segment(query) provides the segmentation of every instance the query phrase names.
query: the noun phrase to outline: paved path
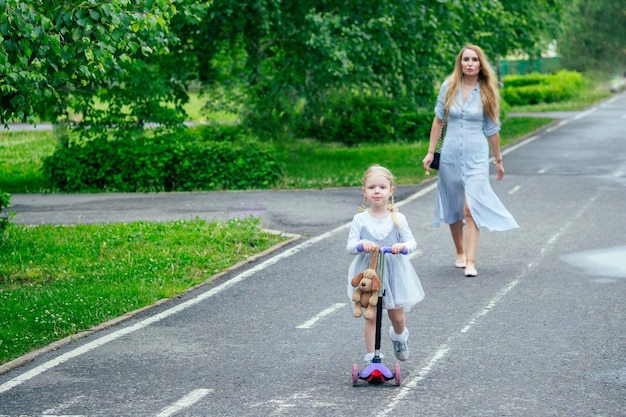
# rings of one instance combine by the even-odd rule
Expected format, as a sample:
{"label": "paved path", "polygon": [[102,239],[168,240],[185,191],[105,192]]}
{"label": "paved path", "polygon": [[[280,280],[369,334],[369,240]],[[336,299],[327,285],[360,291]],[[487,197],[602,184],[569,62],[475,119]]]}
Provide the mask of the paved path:
{"label": "paved path", "polygon": [[[156,210],[180,216],[179,206],[189,207],[192,214],[218,204],[237,214],[235,198],[266,214],[266,220],[281,230],[307,232],[301,240],[224,277],[217,282],[155,307],[113,327],[50,352],[21,367],[0,375],[0,415],[7,416],[325,416],[511,416],[626,416],[626,286],[624,213],[626,205],[626,95],[620,95],[572,118],[562,120],[543,132],[503,151],[507,173],[503,182],[492,182],[495,190],[522,226],[519,230],[503,233],[481,232],[477,279],[467,279],[453,266],[454,256],[447,229],[430,228],[434,182],[406,188],[399,204],[418,240],[419,251],[410,257],[423,283],[427,297],[407,314],[411,358],[401,364],[402,386],[351,385],[351,369],[363,355],[362,320],[353,318],[346,290],[346,271],[351,258],[344,253],[348,222],[361,200],[358,189],[324,190],[301,193],[260,192],[249,198],[246,194],[174,195],[179,204]],[[97,210],[98,199],[45,205],[21,200],[19,214],[52,216],[53,207],[85,216]],[[394,366],[390,342],[383,338],[384,363]],[[155,194],[140,198],[142,210],[156,216],[144,203],[159,204]],[[121,196],[120,200],[135,204],[131,197]],[[102,200],[101,205],[122,203]]]}

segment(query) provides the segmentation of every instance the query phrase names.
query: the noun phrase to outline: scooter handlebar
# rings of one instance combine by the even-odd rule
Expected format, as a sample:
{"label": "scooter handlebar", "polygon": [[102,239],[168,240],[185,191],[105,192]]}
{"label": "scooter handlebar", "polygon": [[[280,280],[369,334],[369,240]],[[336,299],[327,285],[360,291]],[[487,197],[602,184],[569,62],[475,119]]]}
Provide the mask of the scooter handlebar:
{"label": "scooter handlebar", "polygon": [[[380,246],[379,248],[379,252],[384,253],[390,253],[392,252],[392,248],[390,247]],[[359,252],[363,252],[364,249],[362,244],[359,244],[357,247],[357,251]],[[409,250],[406,248],[404,248],[400,253],[405,255],[409,253]]]}

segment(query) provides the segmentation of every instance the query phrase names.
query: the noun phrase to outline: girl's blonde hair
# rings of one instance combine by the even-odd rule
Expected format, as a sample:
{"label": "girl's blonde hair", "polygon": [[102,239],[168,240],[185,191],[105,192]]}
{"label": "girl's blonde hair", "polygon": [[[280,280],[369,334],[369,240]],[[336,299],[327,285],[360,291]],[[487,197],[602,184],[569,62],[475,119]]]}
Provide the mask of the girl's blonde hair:
{"label": "girl's blonde hair", "polygon": [[479,46],[473,45],[465,45],[456,57],[454,70],[448,78],[448,87],[444,101],[444,106],[447,114],[459,88],[462,86],[463,76],[462,65],[461,65],[463,53],[467,50],[471,50],[476,53],[480,64],[480,69],[478,78],[484,110],[488,117],[500,125],[499,115],[500,111],[499,104],[499,96],[497,76],[489,63],[485,54]]}
{"label": "girl's blonde hair", "polygon": [[[366,170],[363,176],[362,181],[362,186],[364,191],[366,182],[369,177],[375,174],[379,174],[386,178],[390,183],[390,188],[395,188],[395,178],[391,171],[385,167],[381,165],[377,164],[373,164]],[[391,211],[392,219],[395,225],[401,230],[401,226],[397,218],[396,214],[398,210],[394,204],[394,198],[393,193],[390,195],[391,202],[388,201],[387,209]],[[363,202],[359,208],[359,212],[364,212],[366,209],[365,205],[367,201],[365,195]]]}

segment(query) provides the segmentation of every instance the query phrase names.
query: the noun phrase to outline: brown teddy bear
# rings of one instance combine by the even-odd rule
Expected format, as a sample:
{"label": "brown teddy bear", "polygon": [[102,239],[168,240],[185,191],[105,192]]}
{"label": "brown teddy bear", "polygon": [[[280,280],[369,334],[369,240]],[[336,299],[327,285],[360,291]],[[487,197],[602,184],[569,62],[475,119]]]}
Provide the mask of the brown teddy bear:
{"label": "brown teddy bear", "polygon": [[[379,245],[375,249],[372,253],[369,268],[355,276],[351,281],[351,285],[356,288],[352,296],[354,303],[354,317],[360,317],[363,315],[366,320],[374,318],[376,313],[376,306],[378,302],[378,293],[381,287],[381,283],[379,278],[376,273],[379,251]],[[366,309],[364,316],[363,314],[362,307]]]}

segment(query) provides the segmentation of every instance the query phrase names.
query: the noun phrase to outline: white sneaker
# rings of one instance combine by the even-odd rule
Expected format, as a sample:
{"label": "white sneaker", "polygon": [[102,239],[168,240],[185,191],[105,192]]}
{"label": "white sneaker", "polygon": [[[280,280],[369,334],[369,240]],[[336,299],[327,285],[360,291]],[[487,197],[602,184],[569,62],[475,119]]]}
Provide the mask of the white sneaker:
{"label": "white sneaker", "polygon": [[[375,353],[373,352],[369,353],[368,353],[364,356],[363,360],[369,364],[371,363],[375,356]],[[379,356],[381,359],[385,357],[384,356],[382,353],[379,353]]]}
{"label": "white sneaker", "polygon": [[404,361],[408,360],[409,356],[409,351],[407,343],[405,342],[393,341],[392,339],[394,350],[394,354],[396,358],[400,361]]}
{"label": "white sneaker", "polygon": [[400,361],[404,361],[408,360],[409,356],[409,351],[407,343],[409,332],[406,326],[401,336],[395,333],[392,326],[390,326],[389,331],[389,337],[393,344],[394,352],[394,356]]}

